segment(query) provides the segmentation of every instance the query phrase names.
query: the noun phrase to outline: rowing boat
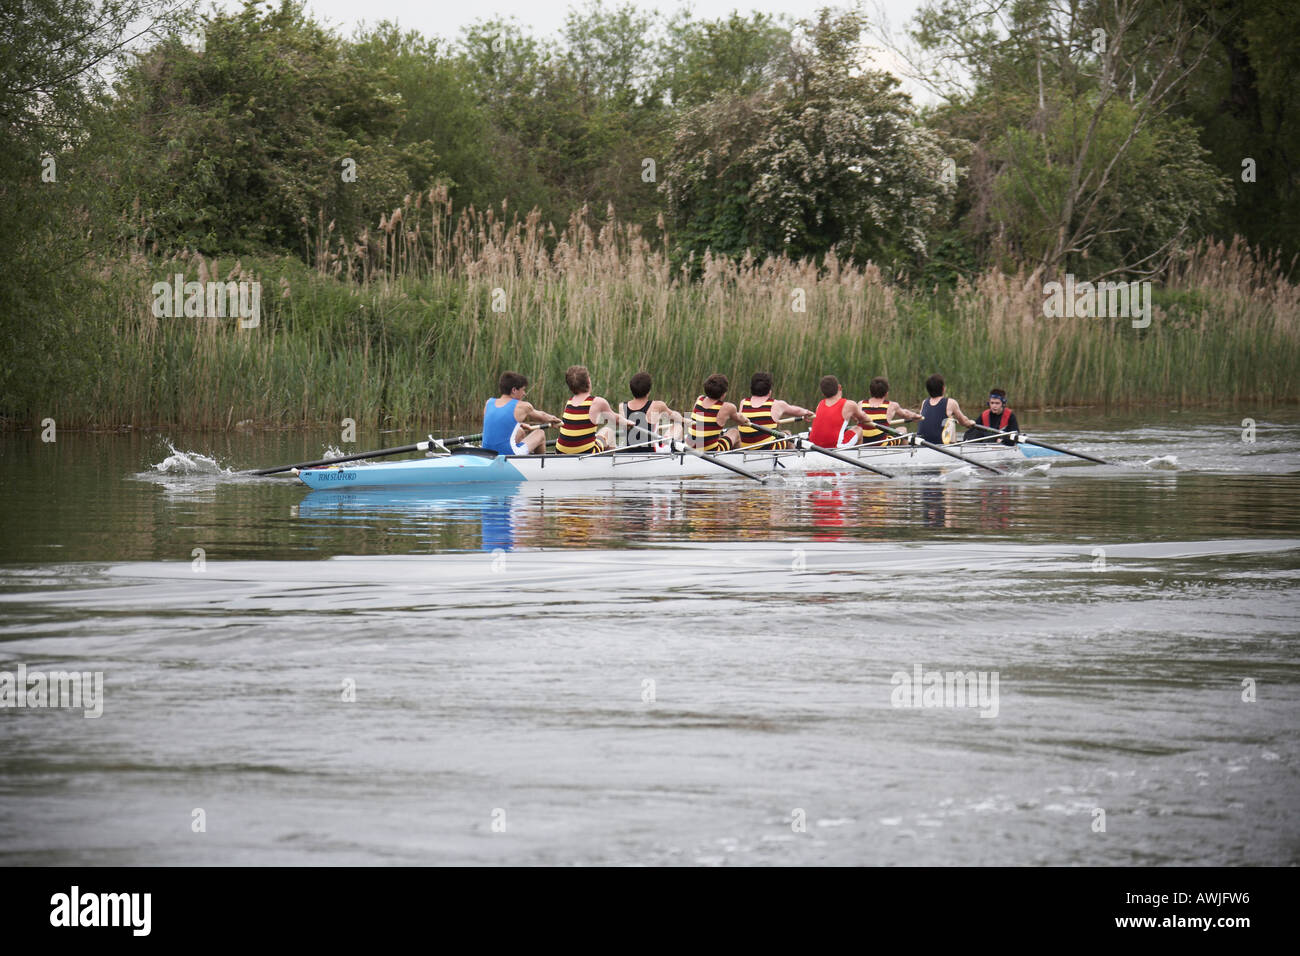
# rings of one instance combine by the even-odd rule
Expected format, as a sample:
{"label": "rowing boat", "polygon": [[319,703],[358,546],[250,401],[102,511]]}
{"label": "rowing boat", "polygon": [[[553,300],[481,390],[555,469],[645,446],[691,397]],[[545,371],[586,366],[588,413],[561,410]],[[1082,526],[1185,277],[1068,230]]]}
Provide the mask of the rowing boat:
{"label": "rowing boat", "polygon": [[[729,474],[705,458],[683,452],[633,451],[580,455],[503,455],[477,448],[459,448],[451,453],[418,459],[362,464],[333,465],[297,470],[298,478],[314,490],[386,487],[422,487],[449,484],[475,483],[564,482],[579,480],[635,480],[724,477]],[[1057,452],[1020,444],[1010,446],[975,440],[945,446],[945,450],[960,457],[960,461],[925,446],[909,445],[838,448],[837,454],[890,471],[937,471],[963,467],[962,461],[993,466],[1021,464],[1030,459],[1071,459]],[[810,449],[736,450],[709,456],[757,474],[860,473],[859,469]]]}

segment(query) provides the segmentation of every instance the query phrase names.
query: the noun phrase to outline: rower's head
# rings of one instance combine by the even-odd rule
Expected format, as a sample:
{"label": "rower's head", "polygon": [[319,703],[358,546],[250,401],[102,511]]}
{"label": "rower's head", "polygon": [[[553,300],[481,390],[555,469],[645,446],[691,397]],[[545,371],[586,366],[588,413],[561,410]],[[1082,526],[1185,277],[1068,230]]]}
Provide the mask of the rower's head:
{"label": "rower's head", "polygon": [[729,388],[729,381],[727,377],[720,373],[715,373],[707,378],[704,384],[704,394],[715,401],[721,401],[725,396]]}
{"label": "rower's head", "polygon": [[886,398],[889,392],[889,383],[884,377],[877,377],[872,379],[869,385],[869,391],[870,397],[877,400]]}
{"label": "rower's head", "polygon": [[508,371],[502,373],[498,381],[499,394],[517,399],[522,398],[524,392],[528,386],[528,379],[523,374]]}
{"label": "rower's head", "polygon": [[566,370],[565,377],[566,384],[573,395],[583,394],[591,389],[591,382],[589,372],[585,366],[576,365],[570,367]]}
{"label": "rower's head", "polygon": [[990,410],[995,413],[1001,413],[1006,403],[1006,392],[999,388],[995,388],[990,391],[988,402]]}
{"label": "rower's head", "polygon": [[943,376],[937,373],[930,376],[926,381],[925,385],[928,395],[933,398],[941,397],[944,393],[945,389],[945,384]]}
{"label": "rower's head", "polygon": [[639,399],[646,397],[650,392],[652,385],[652,379],[648,372],[642,371],[633,375],[629,383],[629,387],[633,397]]}
{"label": "rower's head", "polygon": [[758,372],[752,375],[750,389],[752,397],[765,397],[771,394],[773,382],[771,374],[766,372]]}
{"label": "rower's head", "polygon": [[831,399],[841,393],[841,387],[836,376],[832,375],[826,375],[820,381],[819,386],[822,393],[827,399]]}

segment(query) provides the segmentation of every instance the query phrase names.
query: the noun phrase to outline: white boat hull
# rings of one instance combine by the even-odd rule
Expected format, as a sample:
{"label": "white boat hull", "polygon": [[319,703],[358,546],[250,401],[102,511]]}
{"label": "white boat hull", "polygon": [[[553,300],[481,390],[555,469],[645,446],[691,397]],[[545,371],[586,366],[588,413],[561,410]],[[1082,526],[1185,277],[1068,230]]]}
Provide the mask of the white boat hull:
{"label": "white boat hull", "polygon": [[[303,470],[298,477],[315,490],[372,487],[420,487],[445,484],[480,483],[561,482],[588,480],[644,480],[734,477],[734,473],[696,455],[682,452],[620,452],[611,454],[484,457],[476,454],[457,454],[402,461],[333,466]],[[924,446],[872,446],[838,449],[837,453],[888,472],[930,471],[966,467],[975,462],[996,467],[1022,463],[1031,458],[1064,456],[1042,449],[979,442],[947,446],[961,461]],[[811,450],[738,450],[711,456],[755,474],[868,473],[864,470]]]}

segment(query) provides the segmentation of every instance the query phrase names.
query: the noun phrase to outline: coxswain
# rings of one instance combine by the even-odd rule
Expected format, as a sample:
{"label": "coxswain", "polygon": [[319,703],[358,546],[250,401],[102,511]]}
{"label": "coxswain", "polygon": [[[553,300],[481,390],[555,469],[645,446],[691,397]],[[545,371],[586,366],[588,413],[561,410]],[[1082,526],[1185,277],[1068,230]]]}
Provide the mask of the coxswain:
{"label": "coxswain", "polygon": [[[976,419],[977,423],[985,429],[1006,432],[1019,432],[1019,425],[1015,414],[1006,403],[1006,392],[999,387],[990,390],[987,406]],[[1007,435],[992,439],[988,433],[980,428],[971,428],[965,434],[965,440],[969,440],[983,438],[990,441],[1014,446],[1015,442],[1011,436]]]}

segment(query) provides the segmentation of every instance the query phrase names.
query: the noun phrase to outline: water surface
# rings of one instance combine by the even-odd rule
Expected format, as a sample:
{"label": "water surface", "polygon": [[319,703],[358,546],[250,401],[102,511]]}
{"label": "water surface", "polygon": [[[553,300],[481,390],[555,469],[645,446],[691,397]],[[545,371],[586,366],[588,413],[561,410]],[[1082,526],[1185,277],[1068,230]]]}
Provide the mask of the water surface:
{"label": "water surface", "polygon": [[[1109,466],[1026,463],[1004,479],[955,469],[906,479],[816,475],[760,487],[734,478],[628,486],[603,482],[430,493],[309,492],[294,480],[238,475],[245,468],[319,457],[337,433],[60,434],[53,446],[30,434],[0,438],[0,480],[8,498],[0,529],[0,669],[103,671],[103,717],[66,709],[0,709],[0,854],[6,863],[1125,864],[1300,863],[1297,772],[1300,681],[1295,645],[1300,608],[1300,417],[1293,408],[1114,416],[1077,412],[1032,416],[1038,436],[1115,462]],[[896,707],[899,678],[920,671],[997,674],[996,716],[970,706]],[[369,434],[357,447],[396,445],[419,436]],[[1255,442],[1242,442],[1241,418],[1256,420]]]}

